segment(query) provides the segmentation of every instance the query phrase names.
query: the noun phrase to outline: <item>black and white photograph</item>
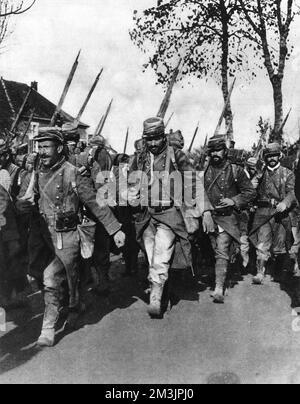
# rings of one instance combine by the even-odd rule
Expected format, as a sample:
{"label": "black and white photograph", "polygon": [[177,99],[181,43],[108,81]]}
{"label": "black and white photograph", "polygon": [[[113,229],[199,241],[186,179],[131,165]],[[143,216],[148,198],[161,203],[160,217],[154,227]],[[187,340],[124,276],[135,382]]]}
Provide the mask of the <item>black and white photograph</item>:
{"label": "black and white photograph", "polygon": [[100,400],[139,402],[155,400],[188,401],[201,398],[199,385],[300,384],[300,0],[0,0],[0,384],[100,384]]}

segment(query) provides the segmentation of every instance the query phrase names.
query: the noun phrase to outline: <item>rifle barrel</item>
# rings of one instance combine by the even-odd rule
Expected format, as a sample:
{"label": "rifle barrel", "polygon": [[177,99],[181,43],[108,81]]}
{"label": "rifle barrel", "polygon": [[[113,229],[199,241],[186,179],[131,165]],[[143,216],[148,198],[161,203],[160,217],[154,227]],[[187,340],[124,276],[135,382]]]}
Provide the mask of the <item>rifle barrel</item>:
{"label": "rifle barrel", "polygon": [[22,144],[29,130],[31,124],[33,120],[35,112],[35,109],[34,109],[31,114],[28,121],[27,125],[24,132],[22,136],[21,143]]}
{"label": "rifle barrel", "polygon": [[13,132],[14,132],[16,128],[20,118],[24,110],[26,104],[33,89],[32,90],[32,86],[28,91],[17,115],[11,127],[10,131]]}

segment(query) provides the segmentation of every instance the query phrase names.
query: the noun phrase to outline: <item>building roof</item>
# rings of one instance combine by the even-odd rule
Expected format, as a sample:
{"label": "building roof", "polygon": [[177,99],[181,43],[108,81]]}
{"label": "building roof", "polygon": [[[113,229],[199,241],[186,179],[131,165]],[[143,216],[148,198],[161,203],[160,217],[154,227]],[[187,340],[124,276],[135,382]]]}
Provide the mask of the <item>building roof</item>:
{"label": "building roof", "polygon": [[[27,84],[12,81],[8,81],[1,78],[0,83],[0,129],[6,129],[10,127],[15,117],[18,113],[30,88]],[[57,106],[47,99],[34,89],[32,91],[25,106],[24,110],[21,116],[21,119],[29,119],[33,109],[35,109],[34,120],[36,122],[44,122],[45,124],[49,123]],[[63,111],[62,110],[61,115],[66,122],[73,122],[75,118]],[[80,123],[79,127],[86,129],[90,126]]]}

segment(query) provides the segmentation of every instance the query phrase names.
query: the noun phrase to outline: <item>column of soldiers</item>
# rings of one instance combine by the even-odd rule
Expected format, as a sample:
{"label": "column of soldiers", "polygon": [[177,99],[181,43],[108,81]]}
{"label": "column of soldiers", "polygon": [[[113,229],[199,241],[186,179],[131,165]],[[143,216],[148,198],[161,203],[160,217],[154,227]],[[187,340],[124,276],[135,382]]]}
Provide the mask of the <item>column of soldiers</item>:
{"label": "column of soldiers", "polygon": [[68,298],[68,315],[66,326],[73,328],[84,307],[80,285],[84,267],[93,267],[96,280],[93,289],[98,294],[107,296],[110,292],[109,270],[111,252],[123,252],[127,275],[137,272],[139,250],[143,252],[149,267],[150,297],[148,311],[152,318],[163,318],[163,300],[171,271],[175,269],[195,271],[193,245],[199,233],[209,241],[214,252],[215,276],[212,298],[215,303],[221,304],[225,302],[228,274],[234,253],[239,250],[245,268],[250,264],[250,250],[255,251],[256,272],[252,282],[256,285],[263,285],[271,258],[275,263],[274,278],[280,280],[297,275],[299,271],[298,258],[300,243],[299,209],[295,193],[295,173],[281,165],[282,151],[279,144],[270,144],[263,150],[263,168],[256,158],[251,158],[242,165],[231,161],[226,138],[216,135],[208,141],[204,173],[196,170],[197,163],[184,150],[184,139],[180,130],[168,137],[162,117],[145,120],[142,138],[135,142],[135,155],[129,156],[120,154],[112,156],[101,136],[95,137],[87,149],[75,152],[74,143],[66,148],[64,136],[59,127],[42,129],[35,140],[39,152],[29,156],[23,169],[14,164],[8,141],[1,140],[0,148],[0,306],[8,309],[25,303],[28,292],[28,280],[35,279],[43,294],[45,307],[42,329],[37,344],[42,347],[52,347],[55,343],[56,326],[66,294]]}

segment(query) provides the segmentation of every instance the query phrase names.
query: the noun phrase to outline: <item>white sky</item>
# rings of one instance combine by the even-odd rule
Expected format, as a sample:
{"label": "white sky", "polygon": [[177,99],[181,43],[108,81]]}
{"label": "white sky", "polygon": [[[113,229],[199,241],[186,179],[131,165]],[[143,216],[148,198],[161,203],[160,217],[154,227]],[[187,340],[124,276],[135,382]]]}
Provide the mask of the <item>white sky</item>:
{"label": "white sky", "polygon": [[[156,0],[37,0],[37,4],[30,12],[15,19],[15,30],[6,42],[6,49],[0,56],[0,73],[5,79],[23,82],[29,84],[34,80],[39,83],[39,91],[50,100],[56,103],[60,96],[68,74],[79,49],[82,49],[80,64],[63,109],[74,115],[77,114],[100,68],[104,67],[105,71],[82,120],[91,126],[92,133],[112,97],[114,104],[103,134],[110,139],[111,146],[122,152],[127,127],[130,127],[129,151],[133,151],[133,142],[141,135],[143,120],[157,113],[164,94],[163,88],[155,85],[156,80],[153,71],[143,72],[142,66],[147,59],[130,40],[128,32],[132,24],[133,9],[141,10],[156,4]],[[170,128],[182,130],[188,146],[198,121],[200,121],[200,130],[195,146],[203,144],[206,134],[213,135],[223,104],[221,91],[213,81],[196,80],[193,87],[188,85],[184,89],[179,86],[175,88],[167,118],[174,110],[175,114]],[[263,71],[257,79],[249,84],[244,84],[242,78],[238,80],[232,99],[233,108],[235,116],[235,135],[238,147],[249,147],[257,140],[256,125],[260,116],[273,119],[272,90],[268,79]],[[293,26],[293,39],[296,47],[292,60],[288,61],[287,76],[284,84],[285,110],[293,107],[291,118],[286,128],[292,141],[298,139],[298,121],[300,109],[300,82],[298,78],[300,70],[300,44],[300,21]]]}

